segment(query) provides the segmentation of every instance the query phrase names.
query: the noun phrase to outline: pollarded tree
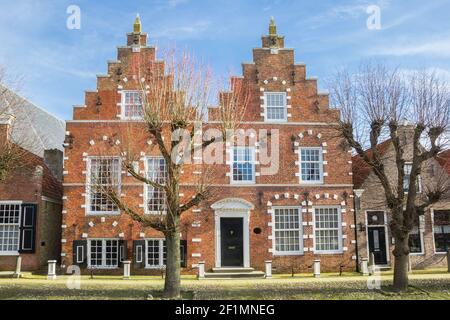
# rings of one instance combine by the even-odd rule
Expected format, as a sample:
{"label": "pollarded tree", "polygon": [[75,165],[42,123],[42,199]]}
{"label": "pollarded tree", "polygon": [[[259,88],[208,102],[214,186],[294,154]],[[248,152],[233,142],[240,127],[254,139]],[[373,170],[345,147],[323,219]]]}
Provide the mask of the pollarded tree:
{"label": "pollarded tree", "polygon": [[[209,184],[211,173],[208,166],[203,164],[202,159],[203,151],[213,144],[224,144],[224,137],[236,130],[238,126],[249,100],[248,88],[241,78],[232,78],[228,90],[220,92],[217,112],[220,120],[213,135],[202,134],[212,90],[210,72],[188,54],[184,53],[177,55],[169,52],[165,57],[163,66],[159,61],[152,69],[140,74],[134,81],[136,86],[141,89],[142,113],[143,122],[135,122],[129,126],[121,138],[120,146],[113,146],[121,152],[123,168],[136,180],[146,185],[149,192],[147,203],[152,214],[142,215],[121,197],[114,181],[109,181],[105,191],[105,184],[94,183],[94,188],[101,188],[100,193],[106,194],[122,213],[127,214],[144,228],[152,228],[164,234],[166,241],[167,257],[166,261],[164,294],[165,298],[180,298],[180,238],[182,214],[197,206],[211,195],[212,191]],[[153,168],[150,173],[140,171],[136,165],[141,157],[132,142],[142,138],[146,139],[150,145],[156,146],[161,157],[149,164]],[[188,200],[183,201],[180,195],[180,183],[184,170],[191,172],[192,166],[203,173],[192,183],[195,191]],[[105,181],[109,177],[98,177],[99,180]]]}
{"label": "pollarded tree", "polygon": [[[17,90],[19,82],[18,78],[13,78],[6,70],[4,67],[0,66],[0,125],[2,126],[2,130],[0,130],[0,183],[5,181],[13,171],[26,165],[27,155],[26,148],[36,141],[25,141],[18,130],[22,130],[15,126],[16,119],[14,110],[16,110],[22,106],[25,101],[12,91],[12,89]],[[15,129],[14,135],[12,134]]]}
{"label": "pollarded tree", "polygon": [[[402,73],[397,70],[390,70],[384,65],[365,64],[354,76],[344,71],[338,72],[330,85],[332,98],[335,104],[341,108],[342,116],[339,128],[339,133],[373,172],[378,178],[383,189],[387,205],[391,212],[390,230],[395,240],[395,247],[393,253],[395,258],[394,273],[394,291],[406,291],[408,286],[409,236],[419,215],[423,214],[425,209],[448,193],[449,187],[448,181],[437,179],[434,185],[426,186],[421,194],[417,193],[416,183],[425,162],[437,157],[447,143],[450,115],[450,94],[448,85],[432,72],[418,71],[411,74]],[[388,138],[394,150],[395,175],[388,173],[385,161],[377,145]],[[405,162],[411,163],[411,169],[408,189],[408,193],[404,193]],[[410,133],[405,136],[401,133],[406,131]]]}

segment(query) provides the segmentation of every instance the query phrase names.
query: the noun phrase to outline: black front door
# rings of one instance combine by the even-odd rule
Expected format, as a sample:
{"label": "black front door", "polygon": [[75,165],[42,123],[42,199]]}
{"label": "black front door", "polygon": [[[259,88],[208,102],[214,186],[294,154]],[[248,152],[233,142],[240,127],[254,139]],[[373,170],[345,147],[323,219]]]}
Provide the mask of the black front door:
{"label": "black front door", "polygon": [[243,218],[221,218],[221,267],[243,267]]}
{"label": "black front door", "polygon": [[374,254],[375,264],[380,265],[386,265],[387,263],[386,239],[385,234],[385,227],[368,227],[369,252]]}

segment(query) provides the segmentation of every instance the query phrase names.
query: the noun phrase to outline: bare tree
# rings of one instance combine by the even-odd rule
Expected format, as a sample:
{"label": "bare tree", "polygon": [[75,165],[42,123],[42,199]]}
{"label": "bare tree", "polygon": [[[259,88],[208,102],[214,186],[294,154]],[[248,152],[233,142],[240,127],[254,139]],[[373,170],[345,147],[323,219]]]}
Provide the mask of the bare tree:
{"label": "bare tree", "polygon": [[[408,287],[409,236],[419,215],[423,214],[425,209],[448,193],[448,181],[436,180],[435,185],[427,186],[421,194],[417,193],[416,182],[425,163],[431,159],[435,159],[444,147],[449,127],[450,96],[449,87],[432,72],[420,71],[408,76],[396,70],[391,70],[380,64],[365,64],[355,76],[344,71],[338,72],[331,84],[331,92],[334,103],[342,108],[342,117],[339,128],[339,133],[370,168],[378,178],[383,188],[387,206],[391,212],[390,229],[395,240],[395,247],[393,253],[395,258],[394,275],[394,291],[405,291]],[[377,145],[388,138],[393,147],[395,156],[393,160],[396,172],[393,176],[387,172],[386,162]],[[407,195],[404,191],[405,162],[412,163]]]}
{"label": "bare tree", "polygon": [[22,140],[17,134],[13,136],[13,130],[15,130],[16,119],[14,111],[15,109],[20,108],[24,101],[11,90],[18,90],[20,80],[9,75],[4,67],[0,66],[0,123],[2,126],[2,130],[0,130],[0,183],[4,182],[11,174],[15,170],[22,166],[26,165],[27,153],[24,147],[26,143],[31,143]]}
{"label": "bare tree", "polygon": [[[201,162],[202,151],[214,143],[222,143],[225,132],[235,129],[249,100],[245,84],[242,79],[232,79],[229,90],[219,93],[219,105],[216,111],[220,119],[217,130],[220,134],[207,137],[202,132],[210,100],[212,79],[209,70],[194,59],[189,54],[183,53],[178,56],[170,52],[165,58],[165,66],[156,65],[151,70],[139,75],[135,85],[142,89],[143,121],[130,124],[121,140],[126,143],[113,147],[121,152],[123,167],[135,180],[145,184],[150,192],[163,194],[162,200],[151,197],[146,205],[152,206],[151,214],[143,215],[120,197],[118,188],[114,187],[114,181],[106,188],[102,185],[102,190],[120,211],[128,215],[144,228],[152,228],[165,234],[167,254],[164,298],[180,298],[180,238],[182,214],[199,205],[213,193],[210,183],[212,174],[211,168]],[[139,170],[136,164],[141,158],[132,142],[143,140],[152,145],[157,146],[159,153],[162,157],[156,164],[159,174],[153,175]],[[202,172],[192,183],[188,200],[183,200],[180,194],[180,180],[184,171],[193,168]]]}

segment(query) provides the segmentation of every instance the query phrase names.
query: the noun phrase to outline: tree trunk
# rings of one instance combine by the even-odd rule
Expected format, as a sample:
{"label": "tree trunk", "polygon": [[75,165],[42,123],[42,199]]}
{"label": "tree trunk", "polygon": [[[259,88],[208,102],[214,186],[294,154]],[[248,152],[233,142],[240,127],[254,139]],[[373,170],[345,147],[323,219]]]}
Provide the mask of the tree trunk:
{"label": "tree trunk", "polygon": [[394,291],[399,292],[403,292],[407,291],[408,287],[408,275],[409,253],[409,245],[408,241],[409,237],[408,235],[405,237],[399,238],[395,237],[395,245],[394,254],[395,258],[394,271],[394,278],[393,285]]}
{"label": "tree trunk", "polygon": [[180,265],[180,236],[179,232],[175,231],[166,235],[167,260],[166,263],[166,273],[164,290],[163,297],[167,299],[181,299],[181,291],[180,274],[181,270]]}

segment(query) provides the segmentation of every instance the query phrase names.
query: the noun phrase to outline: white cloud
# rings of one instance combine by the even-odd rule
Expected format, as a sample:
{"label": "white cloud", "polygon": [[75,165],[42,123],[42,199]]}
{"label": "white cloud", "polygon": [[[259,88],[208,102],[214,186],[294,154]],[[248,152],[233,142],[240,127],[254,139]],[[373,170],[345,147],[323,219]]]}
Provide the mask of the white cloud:
{"label": "white cloud", "polygon": [[195,38],[203,34],[208,29],[212,22],[205,20],[198,20],[200,21],[193,22],[186,25],[172,26],[163,27],[156,30],[152,33],[154,37],[158,38],[181,39],[186,39]]}
{"label": "white cloud", "polygon": [[442,37],[438,39],[427,40],[420,42],[409,42],[399,43],[392,45],[392,44],[385,46],[373,49],[373,51],[367,53],[378,55],[399,56],[431,55],[429,56],[443,57],[445,58],[450,57],[450,36]]}

